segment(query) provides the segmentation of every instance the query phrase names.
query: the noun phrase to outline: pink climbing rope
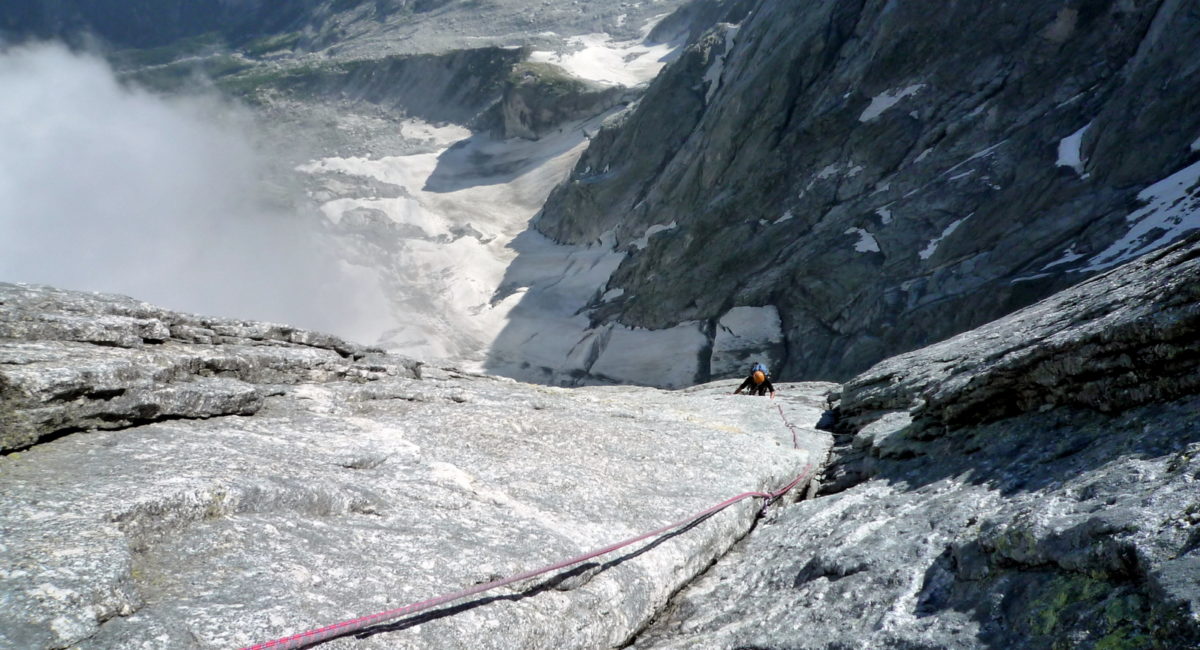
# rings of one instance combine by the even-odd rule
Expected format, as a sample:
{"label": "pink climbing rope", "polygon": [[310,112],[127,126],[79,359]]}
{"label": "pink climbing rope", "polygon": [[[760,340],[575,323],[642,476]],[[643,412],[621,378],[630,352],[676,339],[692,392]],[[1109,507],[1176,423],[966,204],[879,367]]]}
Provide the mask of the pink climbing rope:
{"label": "pink climbing rope", "polygon": [[781,405],[775,404],[786,427],[790,429],[793,437],[793,445],[795,449],[799,448],[798,438],[795,424],[788,421],[782,409]]}
{"label": "pink climbing rope", "polygon": [[[765,498],[764,509],[771,503],[791,490],[812,473],[811,463],[796,477],[781,489],[771,492],[754,491],[742,493],[684,519],[651,531],[557,563],[448,594],[382,612],[336,623],[283,638],[245,647],[240,650],[292,650],[352,633],[402,617],[412,615],[451,602],[572,566],[701,520],[740,501],[750,498]],[[788,421],[781,407],[777,406],[786,426],[792,430],[794,448],[799,448],[795,427]]]}

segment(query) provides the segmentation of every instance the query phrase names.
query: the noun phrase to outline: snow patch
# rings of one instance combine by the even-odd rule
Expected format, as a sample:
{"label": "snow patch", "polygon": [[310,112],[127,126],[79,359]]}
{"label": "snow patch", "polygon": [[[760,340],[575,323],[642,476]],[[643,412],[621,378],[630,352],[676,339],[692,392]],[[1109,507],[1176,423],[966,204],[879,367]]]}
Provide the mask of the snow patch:
{"label": "snow patch", "polygon": [[878,208],[875,212],[880,218],[882,225],[890,225],[893,221],[893,215],[890,206],[890,204]]}
{"label": "snow patch", "polygon": [[1193,151],[1200,151],[1200,138],[1197,139],[1197,140],[1193,142],[1190,146],[1190,150]]}
{"label": "snow patch", "polygon": [[558,52],[542,51],[532,51],[528,60],[557,65],[576,77],[608,85],[634,86],[648,82],[656,76],[679,47],[678,43],[648,45],[641,41],[614,41],[610,35],[603,33],[594,33],[567,38],[567,51]]}
{"label": "snow patch", "polygon": [[1084,93],[1079,93],[1055,106],[1056,110],[1062,108],[1074,103],[1084,96]]}
{"label": "snow patch", "polygon": [[[968,158],[956,164],[941,174],[946,177],[951,174],[956,170],[973,161],[992,154],[1001,146],[1008,141],[1004,140],[996,144],[988,147],[974,154]],[[964,174],[958,174],[952,178],[961,178]]]}
{"label": "snow patch", "polygon": [[1048,273],[1040,273],[1036,274],[1030,275],[1016,278],[1010,281],[1010,285],[1016,284],[1022,282],[1032,281],[1038,279],[1050,276],[1054,274]]}
{"label": "snow patch", "polygon": [[731,376],[741,376],[752,361],[762,361],[770,367],[777,366],[781,358],[784,339],[781,319],[777,308],[772,305],[758,307],[745,306],[732,308],[721,317],[717,324],[710,361],[710,372],[714,377]]}
{"label": "snow patch", "polygon": [[913,162],[915,163],[919,163],[926,159],[932,152],[934,148],[928,148],[923,150]]}
{"label": "snow patch", "polygon": [[704,104],[708,105],[719,86],[726,58],[732,50],[739,27],[738,25],[726,24],[725,29],[725,40],[723,53],[714,58],[705,73],[704,81],[708,84]]}
{"label": "snow patch", "polygon": [[1081,147],[1083,136],[1091,126],[1091,122],[1072,134],[1061,140],[1058,146],[1058,158],[1055,166],[1065,166],[1074,169],[1076,173],[1082,177],[1084,176],[1084,163],[1086,162],[1082,156]]}
{"label": "snow patch", "polygon": [[643,236],[631,242],[631,246],[636,249],[642,249],[648,247],[649,238],[661,232],[672,230],[677,227],[677,222],[673,221],[669,224],[665,225],[652,225],[644,232]]}
{"label": "snow patch", "polygon": [[466,369],[476,369],[528,381],[574,383],[574,377],[587,372],[592,361],[607,342],[607,327],[593,328],[586,310],[588,302],[598,293],[608,294],[606,287],[612,274],[627,255],[613,249],[615,238],[611,231],[602,235],[600,244],[592,246],[561,246],[534,230],[528,230],[514,240],[510,246],[519,254],[505,272],[504,282],[515,287],[528,287],[526,291],[509,295],[492,307],[490,318],[496,320],[495,337],[474,366],[468,364]]}
{"label": "snow patch", "polygon": [[1058,259],[1045,265],[1042,269],[1044,271],[1056,266],[1066,264],[1085,257],[1085,255],[1076,252],[1076,244],[1072,243],[1063,253],[1061,257]]}
{"label": "snow patch", "polygon": [[411,140],[424,141],[428,144],[443,147],[451,145],[464,139],[471,135],[471,131],[462,126],[454,124],[435,125],[416,118],[411,118],[400,123],[397,128],[397,134]]}
{"label": "snow patch", "polygon": [[[593,121],[536,142],[492,140],[459,127],[436,127],[413,119],[402,124],[404,134],[435,145],[427,153],[377,158],[325,158],[297,167],[336,196],[319,206],[327,219],[349,238],[370,240],[367,248],[347,240],[347,250],[353,250],[362,263],[359,274],[374,268],[376,295],[371,335],[362,340],[375,342],[391,350],[431,362],[448,361],[475,364],[507,325],[510,311],[523,297],[522,289],[540,281],[532,277],[513,282],[507,269],[519,252],[510,247],[557,183],[566,178],[588,142],[582,133]],[[586,288],[569,285],[580,290],[577,308],[593,297],[609,278],[605,275]],[[396,187],[400,196],[388,199],[372,196],[380,184]],[[539,268],[552,277],[556,272]]]}
{"label": "snow patch", "polygon": [[916,94],[925,88],[925,84],[915,84],[899,90],[886,91],[873,98],[870,104],[859,117],[859,121],[864,123],[875,119],[905,98]]}
{"label": "snow patch", "polygon": [[838,173],[838,165],[834,164],[828,165],[818,172],[816,178],[824,180],[834,176]]}
{"label": "snow patch", "polygon": [[1126,235],[1089,260],[1088,266],[1077,270],[1087,272],[1107,269],[1162,246],[1188,231],[1200,229],[1200,162],[1197,162],[1148,187],[1138,194],[1138,199],[1148,204],[1127,216],[1126,221],[1132,225]]}
{"label": "snow patch", "polygon": [[920,259],[925,260],[929,259],[935,252],[942,241],[950,235],[967,219],[973,215],[968,215],[949,224],[943,231],[940,236],[930,241],[928,245],[923,250],[919,252]]}
{"label": "snow patch", "polygon": [[608,328],[607,343],[590,369],[593,375],[631,384],[654,384],[674,388],[684,387],[693,384],[699,372],[699,354],[708,344],[708,338],[703,332],[699,323],[691,322],[661,330],[652,330],[615,325]]}
{"label": "snow patch", "polygon": [[601,298],[601,302],[607,302],[623,296],[626,291],[622,288],[618,287],[618,288],[611,289],[605,292]]}
{"label": "snow patch", "polygon": [[792,210],[789,209],[780,217],[774,223],[780,223],[788,221],[794,218],[794,214]]}
{"label": "snow patch", "polygon": [[854,247],[855,251],[862,253],[873,252],[880,252],[881,250],[877,241],[873,234],[862,228],[853,227],[846,230],[844,234],[850,235],[855,234],[859,235]]}

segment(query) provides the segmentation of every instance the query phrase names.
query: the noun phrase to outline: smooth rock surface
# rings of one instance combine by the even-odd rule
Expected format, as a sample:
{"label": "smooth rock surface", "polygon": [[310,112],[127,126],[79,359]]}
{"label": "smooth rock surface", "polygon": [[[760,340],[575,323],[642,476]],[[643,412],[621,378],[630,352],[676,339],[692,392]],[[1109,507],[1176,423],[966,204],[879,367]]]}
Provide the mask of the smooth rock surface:
{"label": "smooth rock surface", "polygon": [[[208,385],[205,362],[242,362],[225,379],[256,395],[251,414],[208,408],[197,420],[177,413],[154,423],[100,417],[112,430],[94,429],[96,407],[86,394],[58,408],[58,421],[84,429],[0,457],[0,646],[16,648],[224,648],[260,642],[419,601],[546,565],[667,525],[745,491],[777,488],[824,461],[831,438],[813,428],[831,384],[788,386],[776,400],[731,395],[732,381],[675,392],[635,388],[552,389],[427,367],[417,375],[415,363],[325,338],[319,347],[288,342],[317,337],[264,324],[207,320],[163,311],[128,299],[4,284],[5,350],[3,399],[9,421],[44,422],[36,379],[75,367],[72,381],[135,392],[167,413],[165,393],[186,386],[224,396],[230,389]],[[758,517],[762,502],[750,498],[686,530],[606,555],[576,570],[558,572],[387,626],[360,640],[334,640],[330,648],[617,648],[650,620],[676,591],[748,532]],[[64,313],[82,322],[91,313],[101,329],[63,328]],[[185,327],[209,330],[185,343],[168,334]],[[130,347],[88,341],[121,337]],[[801,485],[788,502],[811,489]]]}
{"label": "smooth rock surface", "polygon": [[275,385],[338,379],[365,381],[387,376],[417,376],[421,364],[327,335],[282,325],[180,314],[123,297],[62,291],[50,288],[0,283],[0,450],[20,449],[48,437],[86,429],[111,429],[163,420],[251,414],[260,408],[265,397],[280,390]]}

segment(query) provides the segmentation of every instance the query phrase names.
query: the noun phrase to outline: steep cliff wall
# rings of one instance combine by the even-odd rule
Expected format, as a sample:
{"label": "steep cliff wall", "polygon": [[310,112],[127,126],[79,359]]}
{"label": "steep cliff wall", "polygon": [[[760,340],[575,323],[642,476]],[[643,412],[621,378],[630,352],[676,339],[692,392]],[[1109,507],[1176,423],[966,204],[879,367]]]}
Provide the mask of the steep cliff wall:
{"label": "steep cliff wall", "polygon": [[840,402],[842,434],[826,476],[825,496],[790,508],[733,553],[738,560],[719,566],[682,593],[669,612],[632,645],[638,648],[975,648],[1200,648],[1200,427],[1195,416],[1200,405],[1200,235],[1189,240],[1092,279],[1002,319],[929,347],[886,360],[845,385]]}
{"label": "steep cliff wall", "polygon": [[[776,360],[781,376],[844,378],[881,359],[986,322],[1197,227],[1200,60],[1183,45],[1200,39],[1200,19],[1182,1],[1112,1],[949,3],[934,12],[917,0],[805,2],[761,0],[743,21],[712,30],[660,76],[634,112],[596,137],[568,181],[551,196],[536,227],[559,242],[593,242],[609,231],[628,256],[607,286],[623,296],[591,304],[593,321],[659,329],[686,322],[716,323],[734,307],[766,306],[778,309],[786,351]],[[643,248],[631,245],[652,227],[670,224]]]}

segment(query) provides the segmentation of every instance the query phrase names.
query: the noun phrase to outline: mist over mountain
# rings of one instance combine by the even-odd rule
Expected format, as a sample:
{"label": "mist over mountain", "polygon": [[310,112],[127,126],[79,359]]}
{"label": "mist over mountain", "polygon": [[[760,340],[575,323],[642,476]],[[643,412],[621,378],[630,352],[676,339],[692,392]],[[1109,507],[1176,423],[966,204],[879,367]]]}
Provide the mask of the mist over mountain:
{"label": "mist over mountain", "polygon": [[[535,11],[520,2],[391,7],[383,3],[324,3],[302,11],[304,26],[247,40],[231,25],[144,49],[101,29],[102,21],[61,28],[107,60],[113,72],[97,69],[94,55],[83,55],[98,80],[58,103],[95,123],[91,137],[112,142],[110,171],[123,166],[126,137],[159,149],[130,156],[147,162],[129,173],[64,194],[100,210],[123,204],[122,193],[146,200],[112,210],[112,236],[95,249],[133,260],[126,250],[142,246],[170,259],[172,271],[123,273],[130,263],[110,262],[97,272],[66,265],[47,272],[13,274],[12,279],[139,294],[181,309],[251,316],[308,325],[422,356],[479,365],[512,307],[493,304],[513,250],[509,248],[607,114],[628,104],[678,46],[659,41],[687,36],[690,21],[663,17],[680,2],[635,3],[623,8],[594,2]],[[187,107],[198,94],[208,97],[181,120],[215,134],[205,152],[194,152],[173,125],[143,120],[121,103]],[[21,172],[45,177],[17,185],[26,189],[73,183],[71,145],[65,133],[41,140],[57,159]],[[4,217],[24,251],[49,248],[62,230],[39,226],[10,203]],[[67,83],[48,74],[23,76],[29,97],[53,98]],[[17,44],[40,34],[38,24],[9,21],[8,37]],[[47,47],[12,45],[6,54],[16,63]],[[207,173],[171,172],[175,160],[207,164]],[[85,10],[115,20],[131,8],[88,6]],[[214,245],[216,222],[235,231],[228,244]],[[58,221],[89,214],[81,205],[53,212]],[[31,254],[10,262],[31,272],[41,257]],[[20,118],[8,122],[14,139],[27,137]],[[332,40],[312,36],[333,23],[340,29]],[[170,209],[170,217],[150,216],[145,203]],[[138,233],[132,225],[148,219],[162,227]],[[128,282],[98,282],[96,278],[132,276]],[[660,20],[662,33],[643,39]],[[250,13],[230,11],[253,23]]]}
{"label": "mist over mountain", "polygon": [[270,167],[271,144],[258,136],[254,115],[212,94],[166,98],[121,84],[108,64],[95,55],[75,54],[58,45],[15,47],[0,54],[0,81],[8,90],[0,102],[0,273],[8,280],[137,294],[181,309],[293,322],[320,329],[341,331],[354,338],[372,336],[370,304],[379,299],[368,278],[358,277],[332,254],[313,213],[298,213],[289,192],[298,188],[271,184]]}
{"label": "mist over mountain", "polygon": [[[1200,58],[1200,14],[1185,0],[1073,0],[938,4],[914,0],[164,0],[152,3],[13,0],[0,6],[0,499],[0,648],[431,648],[1081,648],[1087,650],[1200,648]],[[754,361],[771,366],[771,396],[732,395]]]}

